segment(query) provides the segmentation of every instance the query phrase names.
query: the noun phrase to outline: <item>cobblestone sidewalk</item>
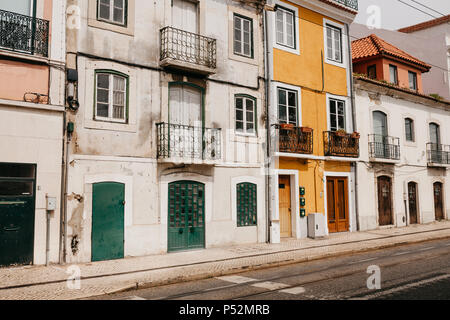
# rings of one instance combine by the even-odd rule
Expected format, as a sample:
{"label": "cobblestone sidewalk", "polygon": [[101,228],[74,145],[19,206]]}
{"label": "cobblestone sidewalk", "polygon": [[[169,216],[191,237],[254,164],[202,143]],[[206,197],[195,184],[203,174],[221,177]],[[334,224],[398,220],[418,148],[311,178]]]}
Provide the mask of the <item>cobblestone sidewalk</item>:
{"label": "cobblestone sidewalk", "polygon": [[401,244],[422,242],[435,239],[450,238],[450,220],[423,225],[416,225],[403,228],[384,229],[366,232],[335,234],[323,239],[286,240],[279,244],[259,244],[212,248],[199,251],[183,252],[142,257],[133,257],[120,260],[89,263],[77,265],[81,273],[80,289],[69,289],[67,281],[71,265],[33,266],[0,269],[0,299],[58,299],[62,300],[83,298],[115,292],[138,286],[156,285],[223,275],[250,269],[311,260],[352,253],[389,247]]}

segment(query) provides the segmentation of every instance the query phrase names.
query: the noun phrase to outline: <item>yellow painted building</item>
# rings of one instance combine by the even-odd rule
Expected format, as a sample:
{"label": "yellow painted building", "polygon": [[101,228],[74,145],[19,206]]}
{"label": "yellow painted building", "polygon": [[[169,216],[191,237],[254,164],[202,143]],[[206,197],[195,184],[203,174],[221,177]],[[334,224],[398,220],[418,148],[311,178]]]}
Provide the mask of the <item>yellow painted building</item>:
{"label": "yellow painted building", "polygon": [[354,132],[351,79],[351,53],[347,30],[357,13],[357,1],[323,0],[275,0],[270,3],[274,11],[267,14],[269,63],[268,74],[270,79],[269,96],[269,114],[271,133],[271,164],[270,185],[272,197],[270,209],[271,231],[271,242],[277,243],[282,238],[302,238],[313,235],[308,229],[308,216],[317,212],[315,229],[316,236],[333,232],[344,232],[356,230],[356,211],[354,197],[354,163],[359,155],[359,135]]}

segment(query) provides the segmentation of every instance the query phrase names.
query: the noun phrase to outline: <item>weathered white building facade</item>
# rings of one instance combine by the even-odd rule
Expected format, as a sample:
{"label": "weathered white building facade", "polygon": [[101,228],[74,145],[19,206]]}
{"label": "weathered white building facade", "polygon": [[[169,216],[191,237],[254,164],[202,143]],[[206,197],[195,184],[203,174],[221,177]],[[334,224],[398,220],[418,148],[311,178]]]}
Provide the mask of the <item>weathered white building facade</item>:
{"label": "weathered white building facade", "polygon": [[0,2],[0,171],[0,266],[54,263],[59,261],[61,189],[63,143],[65,62],[65,2],[48,0],[17,0]]}
{"label": "weathered white building facade", "polygon": [[202,0],[126,1],[68,0],[68,11],[76,27],[67,29],[67,64],[76,76],[67,79],[76,87],[73,99],[79,102],[67,118],[75,127],[69,138],[65,254],[67,262],[85,262],[203,248],[229,244],[262,242],[266,241],[264,154],[264,80],[262,36],[262,20],[258,7],[231,0],[209,1]]}
{"label": "weathered white building facade", "polygon": [[[358,76],[355,80],[356,119],[361,136],[360,148],[361,154],[357,169],[358,181],[357,201],[359,205],[358,222],[360,231],[392,226],[400,227],[416,223],[427,223],[442,219],[450,219],[450,178],[449,173],[450,161],[448,145],[450,144],[450,103],[438,100],[381,82]],[[380,125],[385,120],[383,126],[388,133],[383,141],[373,137]],[[436,138],[439,146],[434,148]]]}

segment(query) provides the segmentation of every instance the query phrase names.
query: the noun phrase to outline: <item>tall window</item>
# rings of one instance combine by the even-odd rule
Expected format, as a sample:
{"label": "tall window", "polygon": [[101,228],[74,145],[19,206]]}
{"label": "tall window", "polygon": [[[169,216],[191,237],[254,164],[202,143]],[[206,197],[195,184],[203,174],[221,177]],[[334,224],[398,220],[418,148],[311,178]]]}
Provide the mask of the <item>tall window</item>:
{"label": "tall window", "polygon": [[118,122],[126,123],[127,119],[127,96],[128,78],[125,76],[117,73],[109,72],[96,72],[96,92],[95,119],[98,120]]}
{"label": "tall window", "polygon": [[277,44],[285,46],[292,48],[296,48],[295,37],[295,17],[294,12],[284,8],[277,7],[276,14],[276,40]]}
{"label": "tall window", "polygon": [[252,97],[237,95],[235,98],[235,114],[236,132],[247,134],[255,134],[256,130],[256,100]]}
{"label": "tall window", "polygon": [[327,58],[330,60],[336,61],[337,62],[342,63],[342,30],[339,28],[330,25],[326,25],[327,41]]}
{"label": "tall window", "polygon": [[390,77],[390,82],[396,85],[398,85],[398,76],[397,67],[393,65],[389,65]]}
{"label": "tall window", "polygon": [[294,124],[294,127],[298,125],[297,117],[298,101],[297,91],[282,88],[278,88],[278,104],[279,120],[278,118],[280,124]]}
{"label": "tall window", "polygon": [[413,142],[415,141],[414,132],[414,122],[412,119],[408,118],[406,118],[405,121],[405,135],[406,141]]}
{"label": "tall window", "polygon": [[376,69],[376,65],[370,65],[372,66],[368,66],[367,71],[368,77],[371,79],[376,79],[377,77]]}
{"label": "tall window", "polygon": [[345,101],[334,99],[329,99],[329,103],[330,123],[330,131],[346,130],[346,122],[345,105]]}
{"label": "tall window", "polygon": [[101,20],[116,24],[122,25],[126,25],[126,12],[127,0],[98,0],[98,20]]}
{"label": "tall window", "polygon": [[435,145],[440,145],[440,128],[438,124],[434,123],[430,123],[429,125],[430,135],[430,142]]}
{"label": "tall window", "polygon": [[413,72],[409,71],[408,72],[409,84],[409,88],[413,90],[417,90],[417,74]]}
{"label": "tall window", "polygon": [[252,49],[253,43],[252,34],[253,28],[251,19],[235,14],[234,17],[234,53],[238,55],[242,55],[248,57],[253,57],[253,47]]}
{"label": "tall window", "polygon": [[237,227],[256,226],[257,224],[257,185],[250,183],[241,183],[237,185]]}

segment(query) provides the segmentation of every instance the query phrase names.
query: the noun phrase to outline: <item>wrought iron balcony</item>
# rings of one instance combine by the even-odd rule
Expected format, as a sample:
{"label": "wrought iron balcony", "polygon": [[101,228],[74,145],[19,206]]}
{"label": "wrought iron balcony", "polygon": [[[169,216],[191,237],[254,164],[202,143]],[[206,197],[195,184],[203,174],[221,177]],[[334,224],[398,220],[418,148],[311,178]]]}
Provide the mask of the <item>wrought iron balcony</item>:
{"label": "wrought iron balcony", "polygon": [[431,165],[446,165],[444,166],[450,165],[450,147],[449,145],[445,145],[432,143],[428,143],[427,145],[428,163]]}
{"label": "wrought iron balcony", "polygon": [[298,154],[313,154],[313,130],[309,128],[301,127],[296,127],[288,125],[278,124],[273,125],[274,129],[274,143],[276,152]]}
{"label": "wrought iron balcony", "polygon": [[216,39],[210,38],[193,33],[171,27],[166,27],[160,30],[161,44],[161,52],[160,58],[162,66],[188,70],[190,71],[208,74],[214,73],[216,68]]}
{"label": "wrought iron balcony", "polygon": [[7,11],[0,10],[0,48],[17,52],[33,55],[48,57],[49,27],[49,21],[15,13]]}
{"label": "wrought iron balcony", "polygon": [[359,134],[352,134],[337,132],[327,131],[323,133],[324,135],[324,152],[325,156],[333,156],[342,157],[359,158]]}
{"label": "wrought iron balcony", "polygon": [[356,11],[358,11],[358,0],[331,0],[344,6],[347,7]]}
{"label": "wrought iron balcony", "polygon": [[379,135],[371,134],[373,135],[369,135],[369,157],[372,158],[384,159],[395,160],[400,160],[400,139],[396,137],[387,136]]}
{"label": "wrought iron balcony", "polygon": [[157,123],[157,155],[158,159],[179,159],[180,161],[187,160],[219,160],[221,157],[221,129],[214,129],[175,124],[161,123]]}

